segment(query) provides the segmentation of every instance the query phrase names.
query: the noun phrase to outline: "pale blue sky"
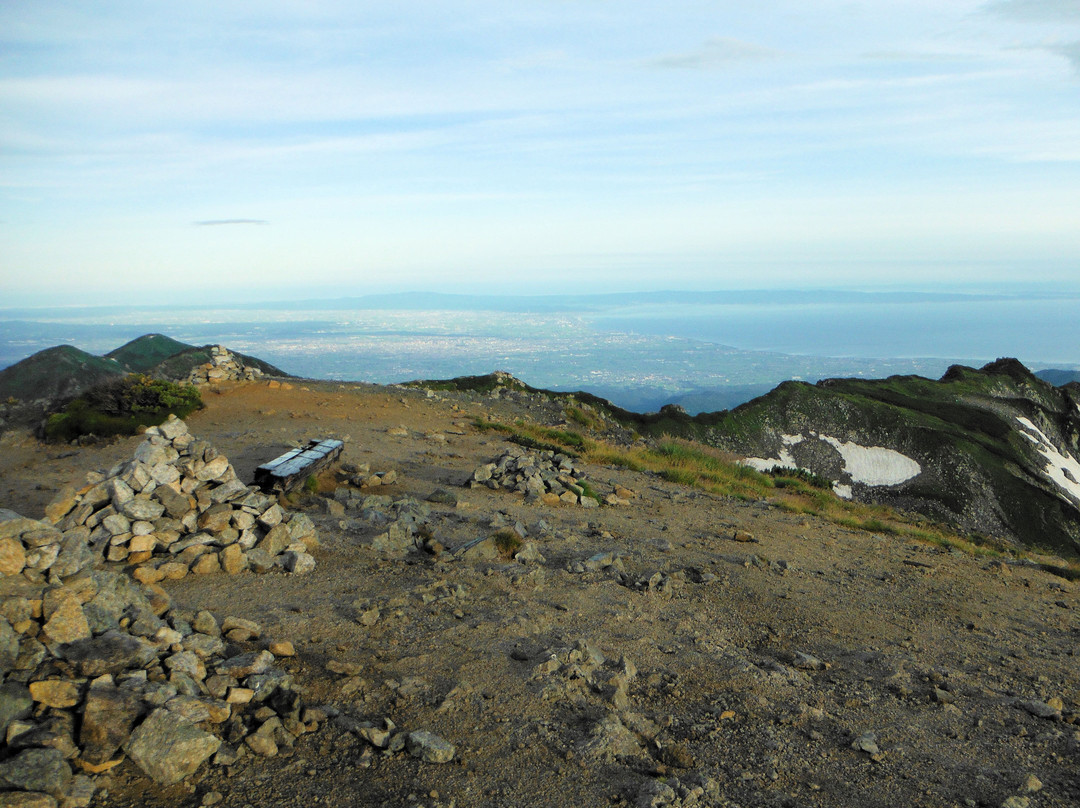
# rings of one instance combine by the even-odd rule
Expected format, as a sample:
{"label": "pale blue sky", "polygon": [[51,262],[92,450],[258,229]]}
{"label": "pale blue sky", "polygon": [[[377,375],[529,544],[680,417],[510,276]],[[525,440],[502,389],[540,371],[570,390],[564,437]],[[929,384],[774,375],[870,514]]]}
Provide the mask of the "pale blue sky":
{"label": "pale blue sky", "polygon": [[1075,282],[1080,275],[1080,0],[666,2],[591,0],[476,2],[74,2],[10,0],[0,5],[0,280],[8,303],[80,302],[193,300],[209,293],[318,296],[404,289],[558,292],[623,289],[1020,282]]}

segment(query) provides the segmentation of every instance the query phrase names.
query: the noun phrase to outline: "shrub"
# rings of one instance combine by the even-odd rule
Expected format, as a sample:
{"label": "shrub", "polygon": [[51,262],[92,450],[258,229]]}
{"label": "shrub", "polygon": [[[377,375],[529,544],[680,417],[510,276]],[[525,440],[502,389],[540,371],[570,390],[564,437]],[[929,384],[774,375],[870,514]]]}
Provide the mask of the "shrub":
{"label": "shrub", "polygon": [[44,431],[47,440],[67,442],[86,435],[106,437],[136,433],[140,427],[161,424],[171,413],[183,418],[203,405],[197,389],[151,378],[141,374],[133,374],[95,386],[68,404],[63,411],[51,414],[46,420]]}
{"label": "shrub", "polygon": [[523,542],[517,532],[510,528],[502,528],[495,533],[493,537],[494,544],[502,558],[509,560],[521,549]]}

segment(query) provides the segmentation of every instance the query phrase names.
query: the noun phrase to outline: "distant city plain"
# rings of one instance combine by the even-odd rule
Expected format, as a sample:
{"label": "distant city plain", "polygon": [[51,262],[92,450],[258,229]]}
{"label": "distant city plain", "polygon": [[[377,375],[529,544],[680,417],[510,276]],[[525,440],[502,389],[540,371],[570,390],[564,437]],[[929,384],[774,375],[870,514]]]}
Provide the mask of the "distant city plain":
{"label": "distant city plain", "polygon": [[878,377],[910,373],[937,377],[952,363],[977,364],[1012,355],[1034,368],[1080,368],[1080,293],[1030,295],[768,291],[764,292],[628,294],[532,297],[482,297],[416,293],[320,301],[274,302],[231,307],[29,309],[0,311],[0,368],[44,348],[66,343],[100,355],[143,333],[159,332],[192,344],[220,343],[273,363],[289,373],[311,378],[387,383],[509,371],[533,386],[593,392],[631,409],[650,410],[673,401],[693,412],[733,407],[788,379],[816,380],[836,376]]}

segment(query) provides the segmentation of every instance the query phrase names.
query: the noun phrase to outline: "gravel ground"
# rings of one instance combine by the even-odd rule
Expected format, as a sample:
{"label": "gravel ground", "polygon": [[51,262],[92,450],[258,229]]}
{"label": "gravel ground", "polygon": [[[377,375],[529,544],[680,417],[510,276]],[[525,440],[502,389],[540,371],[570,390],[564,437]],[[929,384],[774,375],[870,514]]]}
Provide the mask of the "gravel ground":
{"label": "gravel ground", "polygon": [[[255,466],[308,437],[345,438],[344,462],[397,473],[397,483],[362,492],[427,503],[426,534],[446,550],[389,557],[371,544],[386,527],[377,516],[332,505],[333,475],[293,505],[315,519],[322,537],[314,573],[191,577],[166,584],[176,608],[249,618],[263,626],[261,644],[290,639],[297,655],[279,662],[305,690],[305,700],[335,716],[272,759],[249,756],[228,767],[204,767],[189,782],[166,789],[154,786],[128,760],[103,779],[94,806],[595,806],[1074,806],[1080,803],[1080,626],[1076,585],[1038,570],[968,557],[895,537],[856,532],[755,502],[720,499],[626,470],[585,465],[590,484],[603,494],[618,484],[638,494],[629,504],[587,509],[574,505],[526,504],[520,494],[465,486],[475,468],[503,454],[505,440],[470,426],[474,415],[558,421],[558,410],[540,401],[490,399],[359,385],[305,383],[274,390],[262,383],[223,387],[205,394],[207,408],[187,419],[193,433],[212,442],[248,480]],[[138,439],[91,447],[57,449],[9,433],[0,446],[0,505],[37,519],[58,488],[129,456]],[[433,733],[455,747],[450,763],[429,763],[362,738],[364,726]],[[516,526],[535,557],[525,562],[451,552],[470,542]],[[456,494],[458,505],[426,502],[437,488]]]}

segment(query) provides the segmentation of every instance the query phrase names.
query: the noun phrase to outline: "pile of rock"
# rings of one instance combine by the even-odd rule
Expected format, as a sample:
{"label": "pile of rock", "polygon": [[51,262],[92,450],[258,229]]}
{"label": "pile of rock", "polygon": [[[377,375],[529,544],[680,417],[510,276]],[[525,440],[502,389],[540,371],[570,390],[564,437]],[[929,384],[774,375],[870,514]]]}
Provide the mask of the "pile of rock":
{"label": "pile of rock", "polygon": [[210,347],[211,361],[196,367],[191,370],[187,379],[188,383],[196,385],[215,383],[226,381],[253,381],[262,378],[264,374],[259,368],[245,365],[241,359],[220,345]]}
{"label": "pile of rock", "polygon": [[350,485],[362,489],[367,489],[375,487],[395,485],[398,481],[398,476],[396,470],[391,470],[380,472],[372,472],[369,464],[356,464],[346,463],[341,465],[341,479]]}
{"label": "pile of rock", "polygon": [[[325,714],[303,706],[289,675],[274,666],[275,654],[255,647],[261,628],[248,620],[226,617],[221,623],[207,611],[192,615],[170,610],[169,598],[158,586],[142,586],[121,572],[85,569],[57,583],[31,582],[17,575],[0,578],[0,736],[6,740],[0,763],[0,804],[54,807],[88,805],[95,791],[95,776],[116,767],[126,756],[155,781],[166,786],[183,780],[207,760],[227,765],[248,754],[275,755],[282,745],[291,746],[299,735],[314,730]],[[269,644],[279,655],[292,655],[290,643]],[[21,518],[16,515],[0,523],[1,527]]]}
{"label": "pile of rock", "polygon": [[385,495],[367,495],[355,488],[342,486],[335,490],[334,501],[349,519],[342,524],[351,530],[366,530],[361,521],[382,529],[371,540],[372,547],[385,556],[402,559],[410,553],[423,549],[431,538],[427,525],[431,510],[430,506],[414,498],[408,497],[395,500]]}
{"label": "pile of rock", "polygon": [[[510,446],[499,458],[476,469],[468,483],[471,488],[486,487],[496,490],[502,489],[523,493],[527,502],[541,501],[550,506],[561,503],[578,504],[588,509],[600,505],[598,494],[594,493],[586,481],[586,475],[570,456],[552,451],[530,452],[519,446]],[[603,500],[607,505],[626,504],[637,494],[620,486]]]}
{"label": "pile of rock", "polygon": [[191,435],[185,422],[172,416],[162,425],[148,429],[132,460],[115,466],[106,473],[91,472],[83,489],[64,489],[45,510],[47,518],[63,536],[57,559],[68,558],[62,552],[65,542],[88,544],[103,560],[137,565],[134,576],[145,584],[182,577],[190,572],[235,574],[247,569],[262,573],[278,568],[297,573],[309,572],[316,564],[308,549],[318,544],[316,528],[308,516],[287,511],[273,498],[239,480],[228,459],[209,444]]}
{"label": "pile of rock", "polygon": [[0,509],[0,576],[16,576],[21,574],[32,581],[42,582],[47,579],[56,580],[71,576],[94,564],[96,558],[87,545],[88,530],[75,528],[62,532],[50,523],[23,517],[10,510]]}

